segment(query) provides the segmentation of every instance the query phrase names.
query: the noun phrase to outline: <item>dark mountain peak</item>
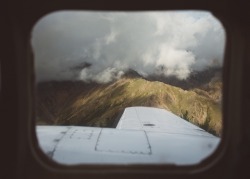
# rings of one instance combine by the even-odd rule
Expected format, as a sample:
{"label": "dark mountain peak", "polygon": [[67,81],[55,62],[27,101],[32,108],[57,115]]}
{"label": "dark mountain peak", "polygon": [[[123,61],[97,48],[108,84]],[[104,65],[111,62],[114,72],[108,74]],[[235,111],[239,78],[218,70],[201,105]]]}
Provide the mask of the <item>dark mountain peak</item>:
{"label": "dark mountain peak", "polygon": [[148,76],[147,79],[147,80],[152,81],[158,81],[174,86],[179,87],[183,89],[187,90],[195,88],[204,88],[202,87],[207,85],[207,84],[215,79],[221,81],[222,69],[221,67],[210,67],[202,71],[193,71],[190,75],[186,80],[181,80],[174,76],[169,76],[167,77],[163,75],[156,75],[158,74]]}
{"label": "dark mountain peak", "polygon": [[71,70],[75,71],[79,71],[83,69],[88,68],[92,66],[92,64],[87,62],[83,62],[75,66],[71,67]]}
{"label": "dark mountain peak", "polygon": [[141,75],[136,71],[132,69],[128,69],[130,70],[127,70],[123,76],[123,77],[128,78],[143,78],[143,76]]}

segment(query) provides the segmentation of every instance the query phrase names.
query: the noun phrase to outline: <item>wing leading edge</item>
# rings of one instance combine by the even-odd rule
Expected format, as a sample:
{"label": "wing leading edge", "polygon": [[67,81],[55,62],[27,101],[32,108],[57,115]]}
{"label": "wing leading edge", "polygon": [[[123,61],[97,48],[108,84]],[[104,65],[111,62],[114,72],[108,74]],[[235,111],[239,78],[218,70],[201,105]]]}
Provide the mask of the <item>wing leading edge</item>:
{"label": "wing leading edge", "polygon": [[148,107],[130,107],[125,109],[123,114],[116,128],[103,128],[91,127],[69,126],[37,126],[37,135],[40,147],[46,154],[58,163],[67,164],[165,164],[188,165],[195,164],[200,162],[215,151],[220,141],[220,139],[210,134],[196,126],[169,112],[163,109],[152,108]]}

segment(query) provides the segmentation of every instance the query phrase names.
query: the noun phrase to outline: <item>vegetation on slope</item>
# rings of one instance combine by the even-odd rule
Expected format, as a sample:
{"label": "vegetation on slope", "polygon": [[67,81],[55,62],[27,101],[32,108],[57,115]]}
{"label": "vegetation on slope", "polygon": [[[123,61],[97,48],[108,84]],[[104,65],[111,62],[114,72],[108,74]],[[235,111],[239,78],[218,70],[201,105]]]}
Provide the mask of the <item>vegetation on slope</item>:
{"label": "vegetation on slope", "polygon": [[[110,84],[102,85],[93,85],[93,86],[86,84],[80,87],[77,87],[78,91],[73,93],[68,90],[65,91],[67,95],[60,95],[60,93],[54,93],[58,96],[51,97],[55,100],[60,99],[60,103],[55,106],[59,106],[56,111],[50,111],[54,115],[49,124],[62,125],[77,125],[90,126],[111,127],[114,123],[116,118],[126,107],[135,106],[146,106],[162,108],[166,109],[183,118],[195,124],[216,135],[221,135],[221,117],[220,102],[212,96],[217,92],[210,91],[211,85],[207,91],[198,88],[189,91],[160,82],[156,81],[150,81],[140,78],[133,78],[127,77]],[[42,119],[48,115],[48,110],[44,109],[47,104],[39,103],[38,108],[39,114],[43,113],[45,110],[47,115],[38,115],[40,123],[46,123],[46,119]],[[86,90],[86,85],[88,86],[88,90]]]}

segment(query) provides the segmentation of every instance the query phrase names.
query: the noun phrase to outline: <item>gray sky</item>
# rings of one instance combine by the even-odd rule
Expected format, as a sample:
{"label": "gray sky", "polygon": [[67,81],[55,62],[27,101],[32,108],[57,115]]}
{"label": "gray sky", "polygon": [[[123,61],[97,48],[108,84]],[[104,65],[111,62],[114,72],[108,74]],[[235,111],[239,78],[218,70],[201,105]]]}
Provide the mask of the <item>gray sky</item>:
{"label": "gray sky", "polygon": [[[222,65],[222,61],[225,41],[225,33],[222,26],[210,13],[189,11],[183,12],[178,11],[166,12],[131,12],[127,13],[119,12],[102,12],[80,11],[62,11],[45,16],[37,23],[33,29],[31,42],[35,56],[35,61],[36,77],[38,81],[55,80],[79,80],[88,81],[93,80],[102,83],[106,83],[123,75],[128,69],[132,69],[145,76],[152,74],[161,74],[167,76],[173,75],[180,79],[186,79],[192,71],[200,71],[209,66],[218,65]],[[92,64],[89,68],[84,67],[85,62]]]}

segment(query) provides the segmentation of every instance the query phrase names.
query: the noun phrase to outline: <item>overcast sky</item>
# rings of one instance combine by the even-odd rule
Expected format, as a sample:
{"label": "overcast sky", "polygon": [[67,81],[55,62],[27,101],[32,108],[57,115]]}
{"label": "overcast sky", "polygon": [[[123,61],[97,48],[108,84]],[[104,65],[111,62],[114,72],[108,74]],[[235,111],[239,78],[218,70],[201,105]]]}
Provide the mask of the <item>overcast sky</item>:
{"label": "overcast sky", "polygon": [[[56,80],[78,80],[89,81],[93,80],[101,83],[105,83],[120,77],[130,68],[145,76],[152,74],[161,74],[167,76],[176,76],[177,78],[185,80],[192,71],[200,71],[210,66],[217,65],[222,65],[225,40],[225,33],[222,26],[210,13],[186,11],[186,12],[175,11],[171,12],[130,12],[126,13],[118,12],[101,12],[63,11],[47,15],[37,22],[32,33],[31,41],[35,58],[36,79],[39,81]],[[86,63],[93,64],[86,68]]]}

